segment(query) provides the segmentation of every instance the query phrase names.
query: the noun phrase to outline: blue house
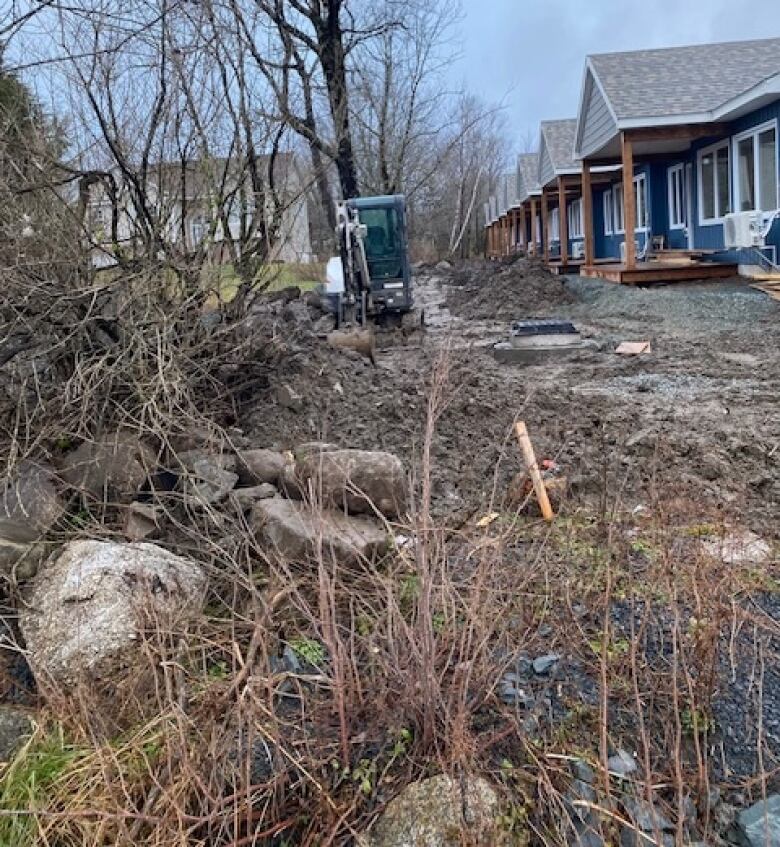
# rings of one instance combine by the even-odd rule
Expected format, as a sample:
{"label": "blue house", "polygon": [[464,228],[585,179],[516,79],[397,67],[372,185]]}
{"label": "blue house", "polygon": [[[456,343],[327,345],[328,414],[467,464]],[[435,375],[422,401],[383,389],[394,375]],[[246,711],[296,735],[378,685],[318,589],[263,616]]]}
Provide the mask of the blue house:
{"label": "blue house", "polygon": [[539,160],[539,184],[542,190],[542,225],[546,259],[557,258],[561,266],[567,266],[569,257],[582,255],[581,247],[584,238],[582,215],[582,203],[580,187],[581,165],[574,157],[574,141],[577,119],[543,120],[540,127]]}
{"label": "blue house", "polygon": [[[737,271],[765,270],[777,264],[780,245],[778,127],[780,116],[780,38],[763,40],[595,55],[587,58],[574,136],[573,158],[582,162],[582,185],[590,187],[583,206],[585,274],[634,283],[651,274],[657,279],[682,279],[729,275]],[[593,186],[592,171],[603,165],[620,165],[619,171],[605,184]]]}
{"label": "blue house", "polygon": [[518,155],[517,166],[517,199],[520,210],[520,244],[529,254],[538,255],[542,248],[541,234],[542,230],[540,213],[541,189],[538,182],[539,164],[539,157],[537,153],[531,153]]}

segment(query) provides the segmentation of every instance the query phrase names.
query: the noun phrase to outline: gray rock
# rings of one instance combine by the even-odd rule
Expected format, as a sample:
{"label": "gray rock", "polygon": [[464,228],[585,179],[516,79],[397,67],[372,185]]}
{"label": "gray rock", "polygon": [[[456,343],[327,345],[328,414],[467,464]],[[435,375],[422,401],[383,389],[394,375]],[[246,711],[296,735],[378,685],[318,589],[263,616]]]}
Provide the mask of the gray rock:
{"label": "gray rock", "polygon": [[217,455],[211,455],[202,451],[194,451],[184,454],[179,454],[178,458],[185,471],[185,481],[184,488],[187,496],[202,504],[210,505],[224,500],[235,487],[239,480],[239,475],[229,468],[235,467],[235,460],[233,456]]}
{"label": "gray rock", "polygon": [[467,839],[472,843],[499,845],[506,843],[498,824],[499,803],[497,794],[486,780],[479,778],[466,778],[460,781],[445,775],[441,775],[410,784],[388,804],[372,828],[368,843],[372,847],[459,847]]}
{"label": "gray rock", "polygon": [[288,384],[285,383],[277,387],[275,394],[277,402],[282,407],[290,410],[296,412],[302,411],[304,404],[304,400],[303,396]]}
{"label": "gray rock", "polygon": [[24,460],[20,462],[15,474],[0,483],[0,539],[13,544],[24,544],[34,541],[51,528],[63,514],[64,505],[55,487],[53,471],[48,466]]}
{"label": "gray rock", "polygon": [[664,814],[654,805],[642,800],[628,799],[622,801],[626,813],[635,826],[644,832],[653,832],[657,830],[663,832],[674,831],[674,826]]}
{"label": "gray rock", "polygon": [[628,752],[623,749],[619,749],[614,755],[609,757],[607,761],[607,767],[610,772],[621,777],[627,777],[638,771],[638,766],[633,756]]}
{"label": "gray rock", "polygon": [[582,823],[586,823],[591,819],[592,811],[587,804],[594,804],[596,801],[596,792],[591,784],[583,780],[575,779],[571,784],[564,797],[564,799],[573,817],[579,819]]}
{"label": "gray rock", "polygon": [[737,833],[741,843],[747,847],[780,847],[780,795],[774,794],[767,797],[766,801],[762,800],[747,809],[741,811],[737,817]]}
{"label": "gray rock", "polygon": [[306,561],[317,558],[321,547],[324,556],[347,562],[357,562],[375,557],[388,549],[389,539],[383,528],[373,520],[363,517],[352,517],[333,510],[316,510],[303,503],[277,497],[256,502],[252,508],[251,521],[256,533],[278,554],[289,561]]}
{"label": "gray rock", "polygon": [[573,847],[604,847],[605,842],[599,831],[598,822],[593,814],[587,822],[577,822],[575,826],[574,833]]}
{"label": "gray rock", "polygon": [[310,441],[297,445],[292,452],[296,460],[301,460],[310,455],[337,451],[342,449],[340,446],[330,442],[316,441]]}
{"label": "gray rock", "polygon": [[533,660],[533,669],[536,674],[541,676],[549,674],[556,665],[557,665],[561,658],[560,654],[547,654]]}
{"label": "gray rock", "polygon": [[200,610],[206,588],[206,576],[200,565],[152,544],[121,544],[88,540],[71,542],[64,547],[58,558],[40,571],[33,582],[29,596],[19,615],[20,626],[29,652],[29,662],[38,683],[45,688],[52,680],[64,685],[120,675],[125,666],[141,664],[141,634],[150,616],[159,625],[173,628]]}
{"label": "gray rock", "polygon": [[445,260],[440,260],[435,266],[436,269],[442,271],[448,271],[452,270],[452,264]]}
{"label": "gray rock", "polygon": [[230,497],[236,502],[241,509],[246,510],[252,507],[253,504],[259,500],[269,499],[278,496],[278,491],[275,486],[268,483],[258,485],[246,488],[241,488],[233,490]]}
{"label": "gray rock", "polygon": [[519,675],[513,672],[508,672],[502,676],[499,687],[499,695],[503,702],[509,705],[519,705],[525,708],[532,708],[534,703],[534,698],[525,690],[523,686],[526,680]]}
{"label": "gray rock", "polygon": [[90,442],[85,442],[66,457],[61,475],[69,485],[100,501],[105,497],[125,501],[133,498],[156,467],[156,454],[135,435],[127,432],[114,432]]}
{"label": "gray rock", "polygon": [[28,714],[20,709],[6,705],[0,705],[0,762],[9,762],[21,746],[32,733],[33,729],[33,724]]}
{"label": "gray rock", "polygon": [[306,452],[296,459],[295,474],[299,487],[306,491],[311,483],[313,491],[321,495],[323,506],[341,509],[353,514],[372,513],[378,512],[389,518],[395,518],[405,510],[407,501],[406,478],[401,461],[390,452],[350,450],[319,452]]}
{"label": "gray rock", "polygon": [[595,773],[591,766],[583,759],[579,759],[572,765],[577,779],[590,784],[595,783]]}
{"label": "gray rock", "polygon": [[640,833],[635,830],[628,827],[622,827],[620,837],[620,847],[675,847],[675,840],[674,836],[668,833],[661,833],[659,838],[649,833]]}
{"label": "gray rock", "polygon": [[746,564],[764,564],[772,560],[772,548],[770,544],[756,534],[749,531],[745,530],[733,532],[719,539],[701,541],[702,547],[707,554],[727,564],[735,565]]}
{"label": "gray rock", "polygon": [[267,449],[254,449],[243,451],[239,454],[239,465],[238,470],[241,483],[247,485],[258,485],[268,483],[276,485],[286,462],[285,456],[280,452]]}
{"label": "gray rock", "polygon": [[132,542],[137,542],[152,538],[159,533],[159,527],[161,516],[160,510],[150,504],[135,502],[128,507],[125,515],[124,534],[127,539]]}

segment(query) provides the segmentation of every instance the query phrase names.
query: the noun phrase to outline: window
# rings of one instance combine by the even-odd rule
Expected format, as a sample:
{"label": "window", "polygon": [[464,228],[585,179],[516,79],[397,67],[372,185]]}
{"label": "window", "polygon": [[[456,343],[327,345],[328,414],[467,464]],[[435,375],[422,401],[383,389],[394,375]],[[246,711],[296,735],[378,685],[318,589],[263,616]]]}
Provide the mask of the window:
{"label": "window", "polygon": [[190,222],[190,233],[192,246],[196,246],[200,244],[206,236],[208,229],[208,224],[204,215],[195,215]]}
{"label": "window", "polygon": [[550,211],[548,220],[549,232],[549,241],[557,241],[560,239],[559,220],[559,212],[558,208],[555,208]]}
{"label": "window", "polygon": [[634,177],[635,211],[635,230],[646,230],[648,226],[647,180],[645,173]]}
{"label": "window", "polygon": [[568,233],[570,239],[583,238],[582,223],[582,198],[579,198],[569,204],[567,211],[568,225]]}
{"label": "window", "polygon": [[755,210],[774,211],[777,207],[777,128],[774,122],[735,137],[735,146],[736,172],[735,176],[736,208],[741,211],[751,211]]}
{"label": "window", "polygon": [[729,146],[727,141],[699,152],[698,159],[699,205],[700,210],[699,214],[701,223],[717,223],[727,214],[731,211],[730,201],[731,189]]}
{"label": "window", "polygon": [[604,223],[604,231],[606,235],[613,235],[613,219],[612,196],[612,191],[611,189],[604,192],[603,197]]}
{"label": "window", "polygon": [[672,167],[667,171],[668,187],[668,195],[669,225],[670,229],[679,229],[684,228],[686,217],[685,213],[684,186],[684,165],[680,164]]}
{"label": "window", "polygon": [[614,228],[614,233],[621,234],[625,232],[624,213],[624,207],[623,188],[622,183],[614,186],[612,190],[613,194]]}

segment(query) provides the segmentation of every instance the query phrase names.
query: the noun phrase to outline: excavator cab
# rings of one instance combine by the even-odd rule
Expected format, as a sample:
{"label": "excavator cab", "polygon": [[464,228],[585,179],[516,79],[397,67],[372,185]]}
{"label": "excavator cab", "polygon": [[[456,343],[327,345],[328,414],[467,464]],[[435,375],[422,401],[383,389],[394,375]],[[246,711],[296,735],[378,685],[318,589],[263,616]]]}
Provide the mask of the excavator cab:
{"label": "excavator cab", "polygon": [[[402,315],[413,308],[413,300],[407,238],[405,201],[402,195],[387,195],[346,200],[345,205],[349,218],[359,223],[359,236],[365,258],[368,279],[361,282],[367,296],[369,314],[380,318],[384,315],[393,314]],[[360,263],[356,263],[356,271],[360,273]]]}

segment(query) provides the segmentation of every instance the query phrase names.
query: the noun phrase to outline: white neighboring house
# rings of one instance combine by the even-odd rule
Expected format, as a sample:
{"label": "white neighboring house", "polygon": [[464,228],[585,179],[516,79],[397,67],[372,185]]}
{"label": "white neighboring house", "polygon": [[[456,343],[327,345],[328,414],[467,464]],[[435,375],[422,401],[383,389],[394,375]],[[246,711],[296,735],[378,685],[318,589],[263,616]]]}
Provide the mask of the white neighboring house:
{"label": "white neighboring house", "polygon": [[[200,162],[168,163],[151,167],[147,192],[150,203],[164,221],[166,239],[184,245],[184,251],[197,251],[208,240],[205,250],[210,260],[216,263],[228,263],[234,260],[234,250],[229,241],[240,243],[255,219],[256,212],[248,174],[235,178],[230,173],[231,165],[223,160],[215,163],[211,175]],[[316,260],[311,244],[307,185],[292,154],[278,154],[274,164],[274,185],[281,209],[275,243],[267,245],[269,261],[309,264]],[[117,263],[116,248],[131,257],[139,243],[136,213],[125,189],[120,190],[116,203],[116,245],[111,241],[113,202],[104,184],[97,181],[90,186],[86,208],[86,224],[93,244],[92,261],[95,267],[108,267]],[[274,202],[268,190],[265,199],[264,219],[267,227],[272,223]],[[218,208],[210,185],[221,185],[222,208]],[[262,167],[267,170],[269,159],[263,156]],[[227,217],[227,236],[222,222]],[[261,227],[252,237],[261,237]]]}

